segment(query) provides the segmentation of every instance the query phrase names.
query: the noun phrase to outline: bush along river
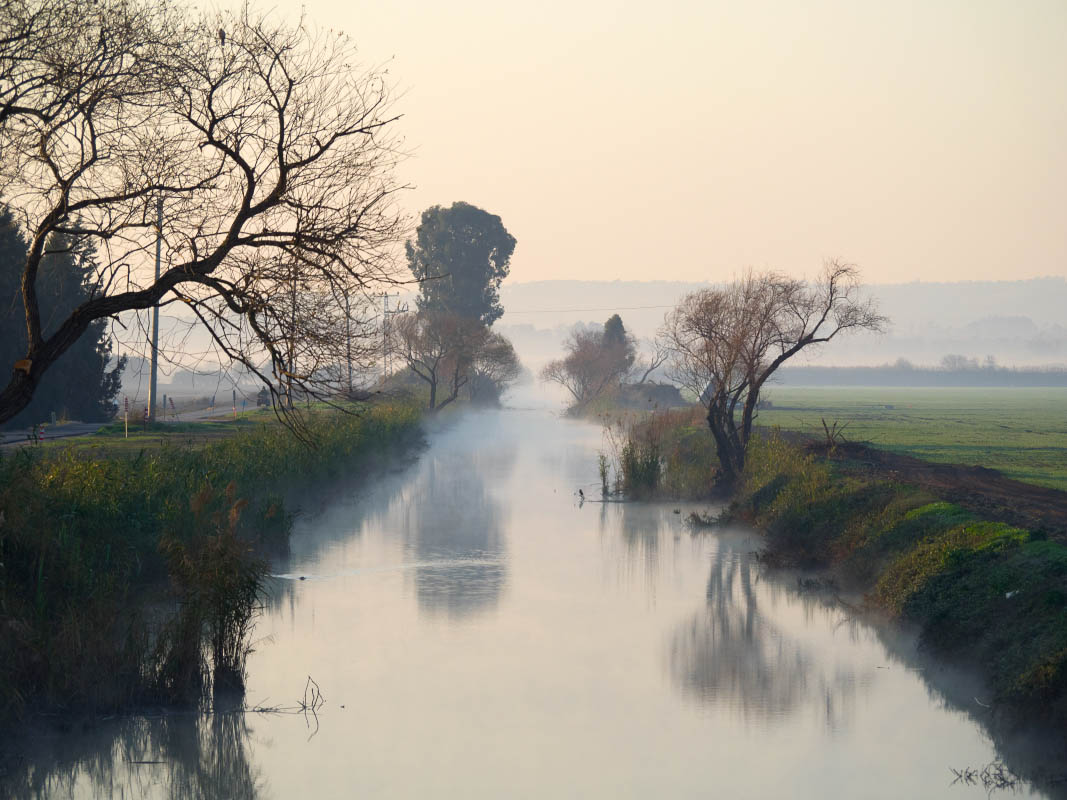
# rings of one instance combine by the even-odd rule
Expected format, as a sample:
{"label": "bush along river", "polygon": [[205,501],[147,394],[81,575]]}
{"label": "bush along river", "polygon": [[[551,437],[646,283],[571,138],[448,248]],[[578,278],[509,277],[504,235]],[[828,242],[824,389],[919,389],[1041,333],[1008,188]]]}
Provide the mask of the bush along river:
{"label": "bush along river", "polygon": [[922,659],[907,635],[873,625],[804,576],[760,566],[761,536],[739,525],[694,533],[684,520],[708,505],[600,503],[580,498],[599,496],[600,427],[535,409],[464,414],[433,434],[419,459],[372,481],[352,479],[295,520],[288,556],[273,563],[269,600],[254,630],[243,705],[203,712],[126,715],[26,733],[23,753],[5,768],[0,795],[16,797],[498,797],[982,798],[998,785],[1021,797],[1054,797],[1062,787],[1016,780],[1041,763],[1039,746],[994,737],[981,718],[981,686]]}

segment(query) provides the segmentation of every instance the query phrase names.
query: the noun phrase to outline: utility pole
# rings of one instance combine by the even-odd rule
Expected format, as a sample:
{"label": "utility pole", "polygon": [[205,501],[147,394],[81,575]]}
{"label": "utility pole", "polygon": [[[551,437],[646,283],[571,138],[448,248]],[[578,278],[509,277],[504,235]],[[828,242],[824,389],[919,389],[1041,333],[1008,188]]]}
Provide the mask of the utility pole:
{"label": "utility pole", "polygon": [[383,330],[382,353],[383,357],[382,378],[383,386],[388,376],[389,367],[388,348],[388,317],[389,311],[388,307],[389,301],[389,294],[383,291]]}
{"label": "utility pole", "polygon": [[351,346],[350,311],[350,297],[347,289],[345,293],[346,336],[347,383],[349,399],[353,393],[352,359]]}
{"label": "utility pole", "polygon": [[[152,315],[149,398],[148,407],[148,422],[154,422],[156,405],[157,389],[158,356],[158,338],[159,310],[158,305],[153,306]],[[163,200],[161,196],[157,201],[157,233],[155,267],[155,281],[158,282],[160,277],[163,212]]]}
{"label": "utility pole", "polygon": [[288,340],[288,363],[286,373],[286,404],[289,409],[294,408],[293,376],[296,370],[295,359],[296,349],[297,288],[297,268],[295,263],[291,263],[291,309],[290,328]]}
{"label": "utility pole", "polygon": [[[382,292],[383,306],[383,311],[382,354],[383,358],[382,365],[382,379],[383,383],[388,377],[390,370],[390,359],[388,343],[388,323],[390,315],[405,313],[409,310],[407,303],[399,304],[396,309],[389,309],[389,299],[390,295],[386,292]],[[399,297],[400,293],[396,293],[393,297]]]}

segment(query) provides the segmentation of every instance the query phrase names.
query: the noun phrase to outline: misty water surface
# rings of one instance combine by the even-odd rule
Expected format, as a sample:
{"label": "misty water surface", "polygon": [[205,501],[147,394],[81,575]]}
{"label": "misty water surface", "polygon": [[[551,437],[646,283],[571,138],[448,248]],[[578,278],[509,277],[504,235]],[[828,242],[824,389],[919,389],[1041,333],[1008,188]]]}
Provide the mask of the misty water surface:
{"label": "misty water surface", "polygon": [[312,675],[327,700],[315,718],[289,714],[172,715],[115,720],[44,741],[24,794],[88,797],[384,797],[388,798],[985,797],[985,789],[951,785],[950,767],[981,767],[998,756],[980,726],[930,691],[906,644],[889,650],[875,631],[828,601],[797,591],[795,576],[765,575],[754,556],[760,540],[742,529],[693,536],[684,524],[686,505],[579,504],[576,489],[597,496],[596,453],[602,446],[599,428],[541,411],[503,411],[464,416],[433,435],[417,461],[370,484],[351,485],[299,519],[248,667],[250,705],[293,705]]}

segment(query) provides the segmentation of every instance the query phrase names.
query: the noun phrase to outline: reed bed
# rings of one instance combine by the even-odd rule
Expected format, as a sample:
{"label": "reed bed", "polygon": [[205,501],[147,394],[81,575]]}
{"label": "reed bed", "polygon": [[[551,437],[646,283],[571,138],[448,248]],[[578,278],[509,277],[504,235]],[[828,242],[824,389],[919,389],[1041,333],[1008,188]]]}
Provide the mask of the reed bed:
{"label": "reed bed", "polygon": [[276,422],[248,428],[201,446],[170,445],[132,457],[103,457],[81,446],[47,450],[23,448],[0,455],[0,722],[33,710],[96,711],[120,709],[143,703],[197,702],[209,686],[241,686],[249,633],[261,600],[266,568],[262,552],[286,543],[292,519],[283,499],[286,491],[304,488],[418,437],[419,410],[411,404],[373,404],[344,413],[323,409],[308,414],[304,442]]}

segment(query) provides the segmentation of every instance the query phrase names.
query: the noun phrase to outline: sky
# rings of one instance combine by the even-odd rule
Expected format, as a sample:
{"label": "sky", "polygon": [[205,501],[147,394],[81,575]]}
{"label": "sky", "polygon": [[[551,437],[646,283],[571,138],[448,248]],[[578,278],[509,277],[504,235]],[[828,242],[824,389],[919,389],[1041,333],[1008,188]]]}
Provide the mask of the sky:
{"label": "sky", "polygon": [[403,200],[412,215],[431,205],[463,200],[498,214],[519,243],[512,261],[511,281],[555,279],[719,281],[750,267],[814,276],[824,259],[835,256],[858,264],[869,283],[1007,279],[1067,275],[1067,7],[1065,0],[806,0],[802,2],[610,2],[580,0],[522,3],[485,0],[360,2],[309,0],[303,7],[310,23],[350,33],[367,64],[386,64],[398,90],[402,132],[412,156],[401,166],[402,178],[416,186]]}

